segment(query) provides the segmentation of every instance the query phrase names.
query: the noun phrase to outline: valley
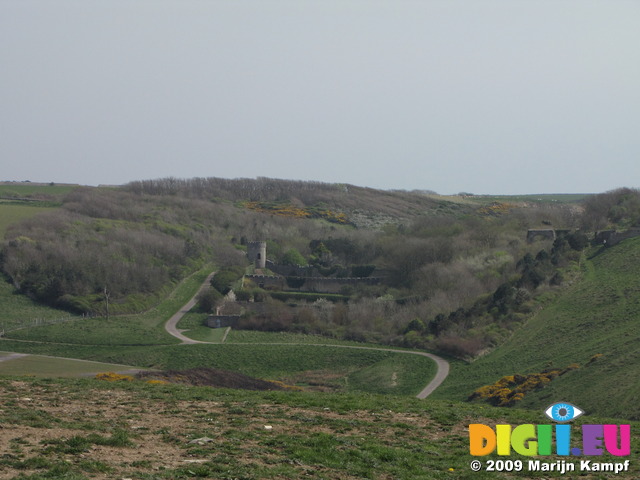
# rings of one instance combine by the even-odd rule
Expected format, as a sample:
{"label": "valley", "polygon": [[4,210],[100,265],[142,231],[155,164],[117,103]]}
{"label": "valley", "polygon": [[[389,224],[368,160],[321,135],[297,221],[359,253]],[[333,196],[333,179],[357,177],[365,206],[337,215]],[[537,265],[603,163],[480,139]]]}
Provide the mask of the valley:
{"label": "valley", "polygon": [[[640,238],[627,238],[611,248],[593,242],[593,232],[613,227],[625,231],[635,224],[640,195],[628,189],[595,196],[553,196],[548,199],[449,197],[287,181],[202,179],[198,180],[139,182],[120,188],[71,188],[44,198],[45,186],[29,189],[0,207],[5,237],[2,257],[5,279],[0,285],[0,372],[6,406],[32,402],[42,418],[58,419],[45,426],[26,414],[4,418],[16,432],[5,449],[2,478],[40,478],[41,473],[64,472],[59,478],[180,478],[222,475],[252,478],[289,478],[306,474],[329,478],[360,478],[374,475],[371,464],[398,478],[469,478],[465,423],[474,422],[540,423],[541,408],[562,399],[587,411],[575,424],[613,417],[635,425],[640,416],[635,400],[640,393],[634,378],[640,299],[635,266],[640,259]],[[285,385],[286,392],[259,392],[120,380],[105,382],[92,377],[105,372],[182,371],[203,367],[221,369]],[[268,258],[283,266],[295,258],[297,276],[309,271],[335,285],[350,272],[377,272],[380,282],[363,282],[330,294],[298,289],[303,277],[284,277],[277,288],[251,283],[262,271],[247,260],[247,242],[265,238]],[[84,391],[96,420],[77,426],[63,406]],[[237,325],[216,329],[205,326],[207,318],[224,309],[236,309]],[[95,417],[99,408],[122,410],[123,419],[106,426]],[[527,229],[558,226],[552,239],[527,240]],[[500,398],[471,394],[502,380]],[[161,456],[145,452],[144,443],[163,444]],[[472,478],[513,478],[480,472]],[[195,448],[190,441],[206,437],[211,439]],[[234,441],[251,438],[245,451]],[[212,457],[213,446],[228,454]],[[252,459],[251,448],[266,452]],[[231,293],[243,310],[226,298]],[[336,448],[346,456],[328,455]],[[324,211],[320,216],[300,212]]]}

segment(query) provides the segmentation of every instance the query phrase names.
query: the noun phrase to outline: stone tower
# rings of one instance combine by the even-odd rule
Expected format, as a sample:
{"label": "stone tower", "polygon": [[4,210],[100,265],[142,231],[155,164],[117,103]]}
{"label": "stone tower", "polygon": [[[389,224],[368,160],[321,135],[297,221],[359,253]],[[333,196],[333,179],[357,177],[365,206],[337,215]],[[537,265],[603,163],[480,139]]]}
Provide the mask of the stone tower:
{"label": "stone tower", "polygon": [[255,267],[262,269],[266,267],[266,242],[262,241],[255,241],[253,242],[248,242],[247,247],[247,256],[250,261],[254,263]]}

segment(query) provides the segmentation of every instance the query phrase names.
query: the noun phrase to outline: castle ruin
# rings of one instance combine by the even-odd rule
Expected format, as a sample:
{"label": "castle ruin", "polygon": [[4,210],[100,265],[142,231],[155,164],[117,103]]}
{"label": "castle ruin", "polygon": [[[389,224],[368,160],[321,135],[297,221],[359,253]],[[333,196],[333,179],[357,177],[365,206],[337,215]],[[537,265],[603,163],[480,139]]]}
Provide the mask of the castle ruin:
{"label": "castle ruin", "polygon": [[262,241],[254,241],[252,242],[248,242],[247,247],[247,256],[249,260],[254,263],[256,269],[264,269],[266,266],[266,242]]}

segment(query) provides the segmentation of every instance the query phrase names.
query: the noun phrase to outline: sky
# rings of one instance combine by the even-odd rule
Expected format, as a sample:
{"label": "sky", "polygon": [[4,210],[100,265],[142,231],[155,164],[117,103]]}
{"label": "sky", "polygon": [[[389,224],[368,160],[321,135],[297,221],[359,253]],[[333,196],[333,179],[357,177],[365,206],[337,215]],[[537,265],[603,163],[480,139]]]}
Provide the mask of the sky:
{"label": "sky", "polygon": [[442,194],[590,193],[640,185],[640,3],[621,0],[290,0],[0,0],[0,180],[119,185],[134,180],[169,177],[278,178],[345,183],[384,189],[432,190]]}

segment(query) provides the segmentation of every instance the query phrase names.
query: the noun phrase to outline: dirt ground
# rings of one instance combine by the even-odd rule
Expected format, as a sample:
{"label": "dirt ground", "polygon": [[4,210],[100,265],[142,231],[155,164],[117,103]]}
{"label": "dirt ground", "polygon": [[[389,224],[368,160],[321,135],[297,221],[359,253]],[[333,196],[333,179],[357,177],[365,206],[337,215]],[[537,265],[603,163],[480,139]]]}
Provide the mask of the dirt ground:
{"label": "dirt ground", "polygon": [[185,370],[155,371],[146,371],[138,373],[136,377],[140,379],[147,380],[165,381],[171,383],[199,386],[207,386],[221,388],[230,388],[250,390],[284,390],[284,387],[275,383],[251,377],[235,372],[219,369],[202,367]]}
{"label": "dirt ground", "polygon": [[[123,389],[67,390],[55,385],[37,385],[21,381],[10,381],[1,392],[0,429],[0,480],[39,474],[49,479],[56,468],[70,469],[78,475],[64,478],[126,479],[153,478],[187,478],[197,473],[197,466],[231,455],[234,463],[261,466],[286,461],[278,450],[263,447],[273,438],[287,435],[340,434],[347,423],[349,435],[368,435],[357,425],[383,422],[388,425],[401,423],[426,428],[429,422],[422,416],[392,412],[376,413],[356,411],[345,414],[322,408],[296,408],[280,404],[249,404],[245,402],[213,401],[209,400],[183,401],[170,398],[146,398],[143,392]],[[91,441],[92,435],[109,440],[115,432],[124,432],[127,445],[102,445]],[[295,465],[302,477],[319,467]],[[324,478],[350,478],[348,474],[325,472]]]}

